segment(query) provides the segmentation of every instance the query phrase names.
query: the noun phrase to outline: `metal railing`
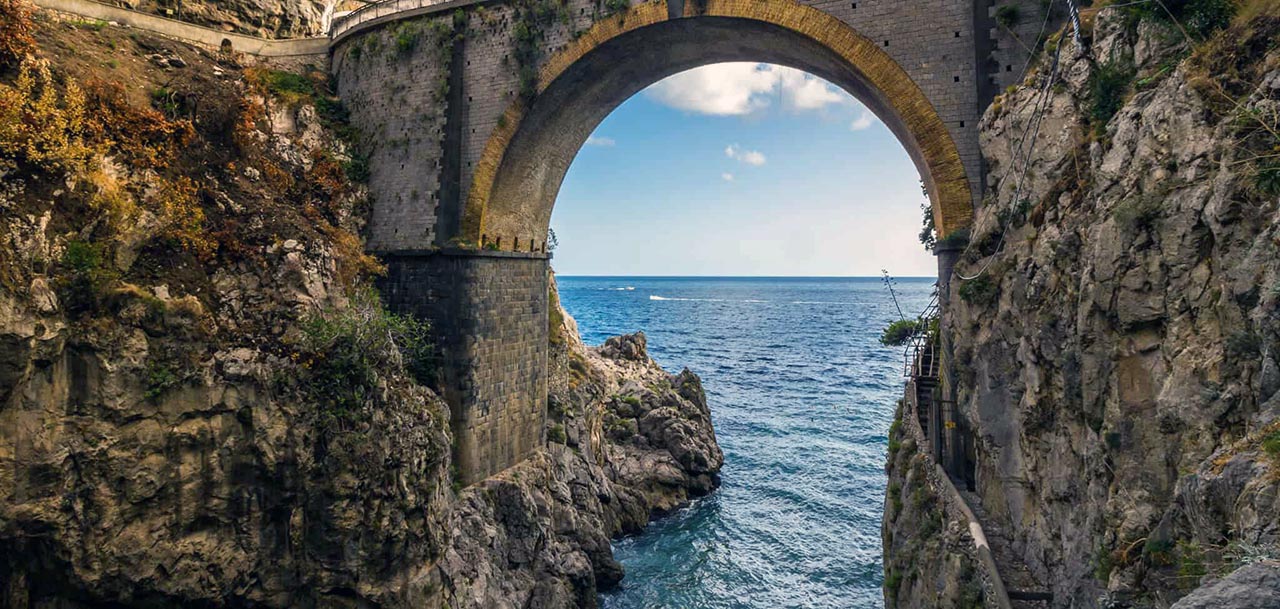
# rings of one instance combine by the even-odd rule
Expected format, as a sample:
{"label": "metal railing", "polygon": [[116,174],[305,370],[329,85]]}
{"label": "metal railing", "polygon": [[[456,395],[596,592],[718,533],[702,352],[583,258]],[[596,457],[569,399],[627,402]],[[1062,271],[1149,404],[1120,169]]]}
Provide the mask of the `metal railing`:
{"label": "metal railing", "polygon": [[[903,354],[904,361],[903,376],[908,378],[919,377],[938,378],[939,350],[936,342],[930,334],[930,327],[934,319],[939,319],[939,301],[936,291],[929,303],[917,318],[917,322],[921,328],[907,344]],[[919,370],[922,355],[928,358],[929,363],[928,370]]]}
{"label": "metal railing", "polygon": [[[1012,609],[1011,600],[989,545],[983,526],[940,464],[931,457],[929,450],[924,450],[921,455],[930,462],[924,481],[942,500],[943,507],[950,517],[964,523],[972,543],[965,552],[976,564],[987,606],[999,609]],[[911,414],[902,418],[907,435],[911,436],[919,446],[927,446],[928,440],[916,414],[919,409],[915,377],[906,383],[905,404]]]}

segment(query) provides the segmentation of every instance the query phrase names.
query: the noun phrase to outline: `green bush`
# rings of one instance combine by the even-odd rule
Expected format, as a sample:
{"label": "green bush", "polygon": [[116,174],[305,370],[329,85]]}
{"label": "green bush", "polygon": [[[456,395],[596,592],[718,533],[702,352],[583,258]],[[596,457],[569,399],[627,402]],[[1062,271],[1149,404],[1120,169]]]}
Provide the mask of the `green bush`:
{"label": "green bush", "polygon": [[60,299],[66,311],[73,315],[93,312],[99,309],[105,289],[118,279],[118,273],[106,263],[103,248],[98,245],[83,241],[72,241],[67,244],[61,262],[62,272],[57,282]]}
{"label": "green bush", "polygon": [[368,159],[365,155],[353,151],[349,160],[343,161],[342,166],[345,174],[350,181],[357,183],[368,183],[371,174]]}
{"label": "green bush", "polygon": [[1089,83],[1090,97],[1090,118],[1095,134],[1102,135],[1108,123],[1123,106],[1128,89],[1134,77],[1134,69],[1127,62],[1114,61],[1109,63],[1098,65],[1090,77]]}
{"label": "green bush", "polygon": [[1146,541],[1143,550],[1143,555],[1153,564],[1159,566],[1168,566],[1173,564],[1172,552],[1174,548],[1174,544],[1172,540],[1153,536]]}
{"label": "green bush", "polygon": [[410,54],[417,48],[420,37],[420,32],[416,24],[411,22],[403,22],[397,26],[393,34],[394,43],[397,51],[402,56]]}
{"label": "green bush", "polygon": [[1264,437],[1261,443],[1261,447],[1263,451],[1269,458],[1275,462],[1280,463],[1280,430],[1277,430]]}
{"label": "green bush", "polygon": [[1185,590],[1193,589],[1199,586],[1200,579],[1207,574],[1207,570],[1203,551],[1195,541],[1178,541],[1177,546],[1177,552],[1179,559],[1178,577],[1180,586]]}
{"label": "green bush", "polygon": [[1280,162],[1271,162],[1257,168],[1255,174],[1255,184],[1258,190],[1263,194],[1269,196],[1275,196],[1280,195]]}
{"label": "green bush", "polygon": [[284,97],[288,97],[292,95],[302,95],[307,96],[314,95],[315,91],[314,84],[304,75],[278,70],[266,70],[262,75],[263,83],[271,93]]}
{"label": "green bush", "polygon": [[147,389],[144,395],[149,399],[156,399],[162,395],[171,388],[179,384],[181,380],[167,364],[153,362],[148,365],[147,374]]}
{"label": "green bush", "polygon": [[995,13],[995,18],[998,24],[1007,29],[1011,29],[1019,23],[1021,15],[1018,5],[1007,4],[998,8]]}
{"label": "green bush", "polygon": [[917,319],[901,319],[893,322],[884,328],[879,339],[880,343],[885,346],[903,346],[917,336],[926,332],[927,324]]}
{"label": "green bush", "polygon": [[567,436],[563,425],[556,423],[549,428],[547,433],[548,441],[551,442],[561,444],[567,444]]}
{"label": "green bush", "polygon": [[886,575],[884,581],[884,587],[888,594],[891,600],[896,599],[898,591],[901,585],[903,577],[901,573],[895,569],[890,569]]}
{"label": "green bush", "polygon": [[987,306],[993,304],[999,295],[999,286],[990,279],[989,275],[984,274],[972,280],[964,281],[959,288],[958,292],[961,299],[968,303],[980,306]]}
{"label": "green bush", "polygon": [[309,372],[305,387],[322,408],[318,411],[321,428],[344,427],[358,420],[378,384],[379,378],[389,372],[405,371],[421,384],[434,385],[435,363],[432,344],[429,339],[429,325],[412,317],[393,314],[385,310],[375,290],[363,289],[353,294],[349,307],[330,308],[305,318],[302,323],[301,349]]}
{"label": "green bush", "polygon": [[1190,34],[1201,39],[1205,39],[1218,30],[1228,26],[1237,10],[1237,3],[1232,0],[1163,0],[1163,3],[1153,2],[1132,4],[1121,9],[1135,19],[1146,20],[1166,25],[1173,26],[1175,19]]}
{"label": "green bush", "polygon": [[1094,571],[1094,575],[1096,579],[1104,584],[1108,581],[1111,573],[1115,567],[1115,559],[1111,550],[1104,545],[1100,545],[1095,554],[1093,562]]}
{"label": "green bush", "polygon": [[927,251],[934,251],[937,239],[934,221],[933,210],[930,204],[927,202],[921,205],[922,214],[921,228],[917,238]]}

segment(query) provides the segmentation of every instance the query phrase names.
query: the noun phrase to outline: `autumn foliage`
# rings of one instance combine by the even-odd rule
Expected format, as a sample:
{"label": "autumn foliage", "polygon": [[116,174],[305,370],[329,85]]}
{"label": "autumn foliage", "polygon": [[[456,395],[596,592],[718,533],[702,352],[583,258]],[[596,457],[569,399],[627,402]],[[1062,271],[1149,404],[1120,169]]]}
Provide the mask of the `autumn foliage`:
{"label": "autumn foliage", "polygon": [[0,67],[16,63],[35,49],[34,30],[32,16],[34,8],[32,4],[26,0],[0,0]]}

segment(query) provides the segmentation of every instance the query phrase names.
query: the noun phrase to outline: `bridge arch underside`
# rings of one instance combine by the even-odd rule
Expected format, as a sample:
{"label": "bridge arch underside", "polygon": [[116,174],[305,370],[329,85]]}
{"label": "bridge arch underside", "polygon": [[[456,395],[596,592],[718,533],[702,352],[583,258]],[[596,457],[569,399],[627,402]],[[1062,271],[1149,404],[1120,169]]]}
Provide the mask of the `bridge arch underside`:
{"label": "bridge arch underside", "polygon": [[[786,2],[790,10],[801,11],[802,28],[826,34],[818,37],[766,19],[730,16],[702,16],[656,21],[629,28],[626,19],[644,21],[637,9],[666,7],[661,3],[640,4],[623,18],[609,18],[550,59],[542,71],[538,93],[531,103],[519,99],[509,108],[485,148],[462,218],[461,237],[471,242],[524,251],[538,249],[545,240],[556,196],[571,162],[592,132],[614,108],[646,87],[676,73],[708,64],[736,61],[771,63],[803,70],[843,88],[871,109],[899,139],[918,169],[929,192],[939,233],[947,235],[970,224],[973,207],[969,178],[949,132],[922,91],[890,57],[846,25],[818,11],[782,0],[753,0],[748,4],[767,8]],[[605,38],[599,28],[625,30]]]}

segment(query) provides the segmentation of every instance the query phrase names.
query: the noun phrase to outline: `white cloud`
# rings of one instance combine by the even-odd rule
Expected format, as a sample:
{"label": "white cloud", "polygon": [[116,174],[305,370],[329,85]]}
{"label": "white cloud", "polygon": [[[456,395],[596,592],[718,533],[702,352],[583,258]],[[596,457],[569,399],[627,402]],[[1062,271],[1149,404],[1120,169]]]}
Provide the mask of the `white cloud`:
{"label": "white cloud", "polygon": [[662,104],[681,110],[703,114],[723,116],[746,115],[769,107],[775,98],[781,99],[783,106],[794,111],[820,110],[830,105],[842,105],[850,102],[851,98],[834,86],[800,70],[768,64],[752,63],[719,63],[700,67],[673,75],[647,89],[647,94]]}
{"label": "white cloud", "polygon": [[850,99],[843,92],[826,82],[802,71],[791,68],[774,66],[774,70],[779,74],[780,88],[789,106],[797,110],[819,110],[829,105],[846,103]]}
{"label": "white cloud", "polygon": [[593,135],[586,140],[585,145],[589,146],[608,147],[612,147],[616,145],[616,141],[612,138],[595,136]]}
{"label": "white cloud", "polygon": [[766,162],[766,158],[764,154],[758,151],[741,149],[736,143],[725,147],[725,156],[753,166],[763,166]]}
{"label": "white cloud", "polygon": [[725,181],[730,182],[734,181],[735,177],[732,173],[725,172],[721,174],[721,178]]}
{"label": "white cloud", "polygon": [[852,122],[850,126],[853,131],[861,131],[867,129],[873,125],[877,120],[874,114],[864,109],[859,116]]}

